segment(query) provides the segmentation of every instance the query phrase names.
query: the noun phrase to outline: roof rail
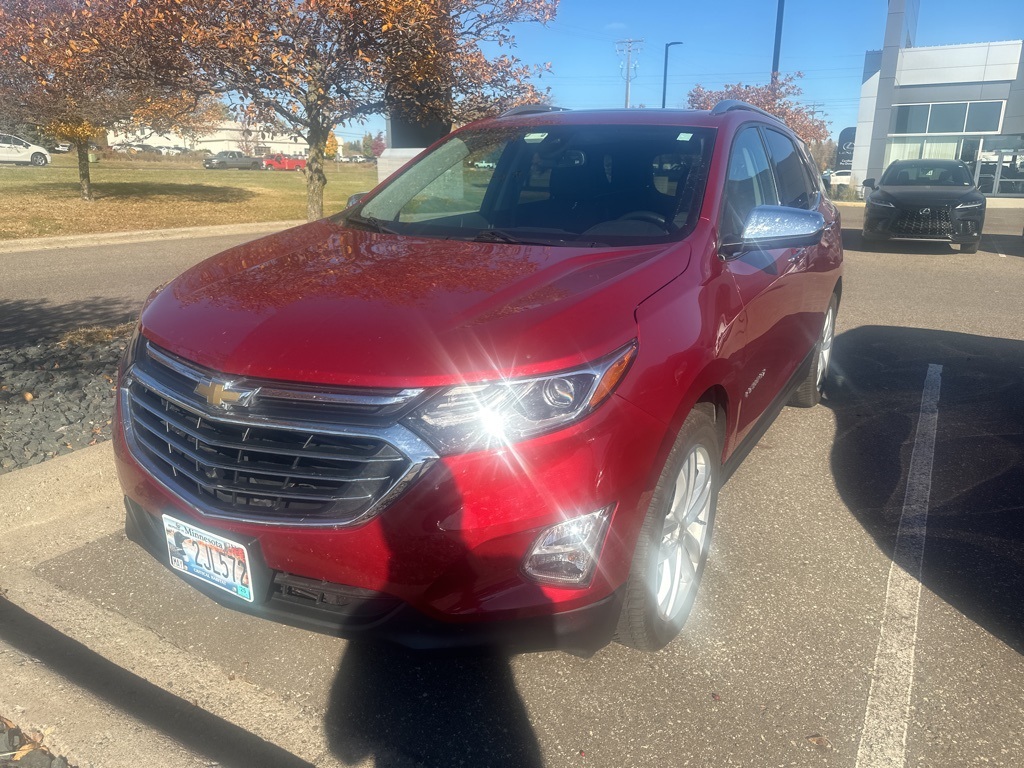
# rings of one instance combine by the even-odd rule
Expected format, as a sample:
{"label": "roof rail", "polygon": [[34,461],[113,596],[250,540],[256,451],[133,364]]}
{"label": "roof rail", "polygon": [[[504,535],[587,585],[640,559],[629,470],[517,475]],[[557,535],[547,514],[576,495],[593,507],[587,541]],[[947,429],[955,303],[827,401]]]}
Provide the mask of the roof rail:
{"label": "roof rail", "polygon": [[743,101],[732,99],[719,101],[711,110],[711,115],[721,115],[731,111],[742,110],[751,111],[757,113],[781,123],[783,122],[780,118],[762,109]]}
{"label": "roof rail", "polygon": [[519,116],[524,115],[563,111],[567,111],[566,108],[543,104],[526,104],[511,108],[502,113],[499,117]]}

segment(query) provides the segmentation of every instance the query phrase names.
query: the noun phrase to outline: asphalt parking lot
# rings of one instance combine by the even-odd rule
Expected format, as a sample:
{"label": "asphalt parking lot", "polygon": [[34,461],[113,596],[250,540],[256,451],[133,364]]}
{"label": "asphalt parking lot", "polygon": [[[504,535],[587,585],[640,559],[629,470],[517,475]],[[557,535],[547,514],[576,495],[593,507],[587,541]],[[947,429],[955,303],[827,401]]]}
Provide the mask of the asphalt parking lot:
{"label": "asphalt parking lot", "polygon": [[[563,653],[424,655],[372,644],[349,644],[226,611],[197,593],[122,537],[123,514],[107,444],[0,477],[0,709],[40,728],[83,765],[362,766],[931,766],[1024,765],[1024,328],[1021,313],[1024,278],[1024,209],[991,210],[981,252],[968,256],[941,245],[860,251],[858,208],[843,208],[847,269],[827,401],[812,410],[786,409],[721,493],[712,553],[695,612],[680,638],[659,654],[642,654],[613,644],[587,659]],[[73,317],[59,308],[94,298],[100,320],[107,302],[128,313],[144,296],[82,276],[78,297],[29,291],[15,271],[0,301],[33,301],[40,319]],[[225,243],[199,240],[150,246],[122,287],[152,278]],[[96,256],[83,250],[65,254],[79,269]],[[0,327],[15,328],[10,302]]]}

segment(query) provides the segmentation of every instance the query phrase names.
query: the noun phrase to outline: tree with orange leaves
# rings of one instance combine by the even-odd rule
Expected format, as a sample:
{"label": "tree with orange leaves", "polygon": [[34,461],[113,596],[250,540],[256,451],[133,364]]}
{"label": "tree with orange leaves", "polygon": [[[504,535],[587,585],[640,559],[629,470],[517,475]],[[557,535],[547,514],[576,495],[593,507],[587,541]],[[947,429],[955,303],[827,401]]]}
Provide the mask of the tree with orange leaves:
{"label": "tree with orange leaves", "polygon": [[766,85],[745,85],[741,83],[724,86],[721,90],[707,90],[698,84],[688,93],[688,104],[690,108],[707,110],[713,108],[718,102],[729,99],[737,99],[762,109],[779,118],[806,143],[826,141],[829,137],[828,122],[815,117],[811,110],[793,100],[803,92],[795,81],[804,75],[798,73],[778,77],[774,82]]}
{"label": "tree with orange leaves", "polygon": [[197,85],[176,47],[139,34],[138,23],[126,19],[126,14],[137,0],[2,0],[0,8],[0,99],[16,118],[39,125],[47,134],[73,142],[77,146],[81,199],[92,200],[88,143],[100,129],[201,130],[217,118],[216,106],[204,95],[208,90]]}
{"label": "tree with orange leaves", "polygon": [[515,43],[508,27],[518,21],[546,22],[554,17],[558,0],[260,0],[162,0],[149,1],[150,28],[168,27],[167,39],[178,32],[196,68],[215,91],[236,96],[235,110],[261,121],[275,116],[308,142],[307,215],[311,221],[323,216],[324,164],[327,140],[336,126],[385,112],[445,124],[479,117],[517,103],[539,100],[540,95],[529,81],[531,70],[510,54],[489,58],[482,52],[482,44],[494,43],[507,48]]}

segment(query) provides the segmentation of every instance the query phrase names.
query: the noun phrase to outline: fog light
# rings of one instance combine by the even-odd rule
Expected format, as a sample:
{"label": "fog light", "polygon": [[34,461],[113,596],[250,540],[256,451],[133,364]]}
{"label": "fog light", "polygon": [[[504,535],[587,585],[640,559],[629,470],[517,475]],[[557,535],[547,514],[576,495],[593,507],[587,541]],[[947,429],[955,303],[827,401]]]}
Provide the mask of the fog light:
{"label": "fog light", "polygon": [[562,586],[587,586],[592,578],[613,507],[609,506],[601,510],[556,524],[544,530],[534,543],[524,562],[523,571],[534,580]]}

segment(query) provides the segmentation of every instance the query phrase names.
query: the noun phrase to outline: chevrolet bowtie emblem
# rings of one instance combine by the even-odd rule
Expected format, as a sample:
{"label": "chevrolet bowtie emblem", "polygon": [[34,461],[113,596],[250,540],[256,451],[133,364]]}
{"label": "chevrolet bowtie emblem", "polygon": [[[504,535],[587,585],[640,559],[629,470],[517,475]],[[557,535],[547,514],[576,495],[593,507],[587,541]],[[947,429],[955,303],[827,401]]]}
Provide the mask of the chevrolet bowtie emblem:
{"label": "chevrolet bowtie emblem", "polygon": [[920,214],[926,216],[931,214],[931,209],[929,208],[923,208],[920,210]]}
{"label": "chevrolet bowtie emblem", "polygon": [[253,392],[241,392],[228,390],[223,382],[204,380],[194,389],[194,393],[204,397],[209,405],[216,407],[223,407],[229,404],[236,404],[246,405]]}

